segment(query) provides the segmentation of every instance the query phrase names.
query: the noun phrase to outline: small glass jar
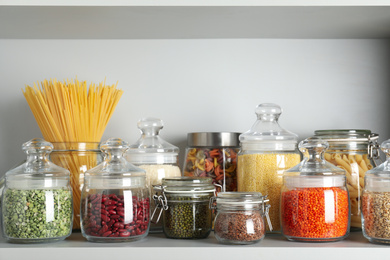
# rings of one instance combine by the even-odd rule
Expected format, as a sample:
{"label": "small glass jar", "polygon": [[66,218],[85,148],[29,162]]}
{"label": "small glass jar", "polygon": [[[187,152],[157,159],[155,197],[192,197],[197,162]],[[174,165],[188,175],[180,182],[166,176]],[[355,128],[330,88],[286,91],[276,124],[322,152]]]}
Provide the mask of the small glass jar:
{"label": "small glass jar", "polygon": [[102,160],[102,156],[98,142],[56,142],[52,143],[54,147],[53,152],[49,155],[53,163],[70,171],[70,178],[73,195],[73,230],[80,230],[80,204],[81,192],[83,187],[84,175],[86,171],[98,165]]}
{"label": "small glass jar", "polygon": [[386,161],[374,169],[367,171],[364,179],[365,187],[362,196],[362,219],[363,235],[371,242],[389,244],[390,242],[390,139],[382,143],[380,147],[386,155],[387,159]]}
{"label": "small glass jar", "polygon": [[[250,244],[259,242],[264,238],[266,227],[265,229],[264,217],[266,217],[268,222],[269,228],[272,232],[272,226],[268,214],[270,205],[267,204],[268,199],[260,193],[256,192],[220,192],[217,197],[213,198],[210,203],[212,209],[217,209],[217,214],[214,223],[214,234],[218,241],[225,244]],[[216,208],[214,205],[214,200],[216,203]]]}
{"label": "small glass jar", "polygon": [[361,230],[361,197],[364,186],[364,178],[366,172],[376,166],[376,162],[375,160],[379,158],[379,153],[377,141],[378,135],[373,133],[369,130],[346,129],[344,130],[319,130],[315,131],[315,135],[329,143],[329,147],[325,154],[325,159],[336,166],[345,170],[347,179],[347,187],[348,187],[351,204],[351,231]]}
{"label": "small glass jar", "polygon": [[[153,187],[162,194],[153,196],[161,211],[158,213],[157,222],[159,221],[162,211],[163,213],[163,231],[166,237],[178,239],[198,239],[207,238],[211,231],[212,221],[212,214],[209,205],[210,199],[215,193],[215,188],[212,183],[212,179],[208,177],[175,177],[171,178],[163,178],[162,185]],[[152,216],[157,213],[157,208],[155,209]]]}
{"label": "small glass jar", "polygon": [[7,241],[15,243],[29,243],[50,242],[62,240],[71,235],[73,218],[72,205],[72,192],[70,184],[69,171],[54,164],[47,158],[53,148],[52,144],[42,139],[37,138],[29,141],[23,144],[22,149],[27,155],[27,161],[23,164],[9,171],[5,175],[5,186],[2,193],[2,218],[3,234]]}
{"label": "small glass jar", "polygon": [[236,172],[237,166],[237,154],[239,150],[239,133],[219,132],[201,132],[197,133],[188,133],[187,138],[187,145],[183,171],[184,176],[189,176],[212,177],[214,185],[216,185],[217,192],[224,191],[237,191],[237,176]]}
{"label": "small glass jar", "polygon": [[[161,185],[162,178],[177,177],[181,176],[181,172],[178,166],[178,160],[179,148],[163,140],[159,135],[160,130],[163,128],[163,121],[155,118],[143,118],[138,123],[138,127],[142,134],[136,143],[130,146],[130,149],[127,151],[126,156],[127,160],[136,166],[146,171],[146,181],[152,195],[153,192],[153,185]],[[158,224],[151,223],[150,231],[151,233],[162,232],[162,227],[161,223],[156,223]],[[155,208],[155,204],[153,200],[151,203],[151,211],[153,212]]]}
{"label": "small glass jar", "polygon": [[283,185],[281,195],[281,219],[282,233],[288,240],[295,241],[322,242],[341,240],[348,236],[350,226],[350,204],[346,182],[345,171],[327,162],[324,158],[324,153],[328,146],[327,142],[315,137],[306,139],[299,144],[299,148],[305,157],[301,163],[285,172],[283,179]]}
{"label": "small glass jar", "polygon": [[150,206],[149,191],[146,185],[145,171],[132,165],[123,156],[128,148],[127,143],[118,138],[112,138],[101,144],[101,149],[105,156],[105,160],[100,164],[94,168],[89,170],[85,173],[84,184],[81,200],[81,230],[83,235],[88,241],[97,242],[116,242],[135,241],[143,238],[148,234],[150,219]]}
{"label": "small glass jar", "polygon": [[[299,163],[301,157],[297,147],[297,135],[285,130],[279,126],[278,119],[282,112],[280,106],[273,104],[261,104],[256,107],[257,120],[250,130],[240,135],[240,141],[241,149],[238,155],[237,175],[238,191],[249,192],[259,192],[263,194],[267,194],[271,205],[280,205],[280,193],[283,181],[283,172],[288,169]],[[280,210],[279,206],[271,206],[269,214],[273,227],[273,232],[280,232]]]}

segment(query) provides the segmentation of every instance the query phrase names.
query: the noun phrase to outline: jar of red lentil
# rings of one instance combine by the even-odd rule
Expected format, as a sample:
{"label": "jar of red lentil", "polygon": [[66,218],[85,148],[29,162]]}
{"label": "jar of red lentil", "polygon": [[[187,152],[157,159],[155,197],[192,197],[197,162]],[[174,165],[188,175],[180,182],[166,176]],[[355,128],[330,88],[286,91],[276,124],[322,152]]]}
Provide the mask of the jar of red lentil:
{"label": "jar of red lentil", "polygon": [[105,160],[97,166],[89,170],[85,173],[84,182],[81,198],[81,228],[82,234],[88,241],[97,242],[123,242],[140,240],[148,234],[150,223],[150,205],[149,190],[146,183],[145,171],[136,167],[130,163],[124,158],[124,154],[128,148],[128,143],[118,138],[112,138],[101,144],[101,149],[105,156]]}
{"label": "jar of red lentil", "polygon": [[281,188],[283,183],[283,172],[288,169],[299,163],[301,159],[300,153],[297,148],[297,135],[286,130],[280,127],[278,120],[283,110],[277,104],[259,104],[255,111],[257,116],[257,120],[250,130],[240,135],[239,139],[241,148],[238,155],[237,174],[238,191],[247,192],[259,192],[263,194],[267,194],[271,205],[269,215],[275,232],[280,232],[280,208],[279,210]]}
{"label": "jar of red lentil", "polygon": [[362,220],[363,234],[370,242],[377,243],[381,243],[390,244],[390,167],[390,139],[381,144],[381,148],[387,157],[386,161],[374,169],[367,171],[364,179],[365,185],[362,196]]}
{"label": "jar of red lentil", "polygon": [[237,168],[237,154],[239,150],[239,133],[223,132],[199,132],[195,133],[188,133],[187,138],[187,145],[183,171],[184,176],[212,177],[214,186],[216,186],[217,192],[224,191],[237,191],[237,176],[236,172]]}
{"label": "jar of red lentil", "polygon": [[325,154],[325,159],[329,162],[340,168],[345,170],[347,181],[347,186],[349,191],[351,206],[351,231],[361,230],[361,197],[364,186],[364,181],[365,173],[376,166],[376,160],[379,159],[379,146],[377,143],[378,135],[373,133],[369,130],[349,129],[341,130],[316,130],[314,135],[328,142],[329,146]]}
{"label": "jar of red lentil", "polygon": [[210,203],[211,208],[217,209],[217,213],[214,224],[214,234],[218,241],[225,244],[250,244],[259,242],[264,238],[266,229],[265,226],[264,218],[266,218],[268,223],[269,229],[272,230],[272,226],[268,214],[270,206],[267,202],[269,202],[266,196],[262,196],[262,194],[257,192],[220,192],[217,197],[213,197]]}
{"label": "jar of red lentil", "polygon": [[315,137],[311,137],[303,141],[299,144],[300,151],[306,156],[301,163],[285,172],[283,179],[283,185],[281,195],[281,217],[282,233],[288,240],[297,241],[320,242],[341,240],[348,236],[350,224],[350,204],[346,181],[345,171],[327,162],[324,158],[325,151],[328,147],[327,142]]}

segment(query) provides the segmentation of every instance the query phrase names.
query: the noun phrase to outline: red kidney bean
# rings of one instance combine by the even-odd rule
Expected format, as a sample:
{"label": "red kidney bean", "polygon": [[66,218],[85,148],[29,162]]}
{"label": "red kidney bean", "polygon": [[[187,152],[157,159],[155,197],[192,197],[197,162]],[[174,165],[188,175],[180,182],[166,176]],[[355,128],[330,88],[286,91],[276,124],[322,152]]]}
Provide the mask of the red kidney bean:
{"label": "red kidney bean", "polygon": [[125,217],[123,195],[110,194],[108,195],[99,195],[95,194],[93,195],[89,195],[86,200],[87,205],[85,214],[83,217],[83,226],[87,235],[103,237],[123,237],[136,236],[146,233],[149,223],[149,218],[150,202],[149,198],[143,199],[139,199],[133,196],[133,200],[129,202],[133,205],[125,205],[133,208],[133,222],[124,224],[124,215]]}

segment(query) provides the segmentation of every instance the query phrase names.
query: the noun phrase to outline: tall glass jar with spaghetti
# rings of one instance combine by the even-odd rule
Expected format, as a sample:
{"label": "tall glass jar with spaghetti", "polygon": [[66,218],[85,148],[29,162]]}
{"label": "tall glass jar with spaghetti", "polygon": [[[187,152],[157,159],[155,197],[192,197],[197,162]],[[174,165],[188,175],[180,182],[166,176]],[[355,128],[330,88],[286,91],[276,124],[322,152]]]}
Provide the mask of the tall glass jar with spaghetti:
{"label": "tall glass jar with spaghetti", "polygon": [[[126,154],[127,160],[136,166],[146,171],[146,180],[150,193],[153,194],[153,185],[161,185],[163,178],[177,177],[181,177],[181,172],[177,162],[178,160],[179,148],[162,139],[159,134],[160,130],[163,128],[163,122],[161,119],[153,118],[144,118],[138,121],[138,127],[141,132],[141,136],[136,143],[132,144]],[[151,223],[150,232],[153,233],[162,232],[162,223]],[[155,208],[155,204],[153,200],[151,203],[151,211],[153,212]]]}
{"label": "tall glass jar with spaghetti", "polygon": [[99,142],[75,142],[59,143],[53,142],[54,149],[50,156],[53,163],[70,171],[70,181],[73,193],[73,230],[80,230],[80,203],[81,193],[83,186],[85,172],[90,169],[98,165],[102,160],[102,154],[99,148]]}
{"label": "tall glass jar with spaghetti", "polygon": [[[258,192],[268,195],[270,206],[269,216],[273,227],[273,232],[280,232],[280,211],[279,207],[280,201],[280,194],[283,182],[283,175],[284,171],[296,165],[300,162],[301,157],[297,147],[297,135],[286,130],[280,127],[278,120],[282,110],[279,105],[268,103],[257,105],[255,112],[257,116],[257,120],[250,130],[240,135],[239,139],[241,148],[238,155],[237,174],[238,191],[249,192]],[[267,233],[269,231],[267,226]]]}
{"label": "tall glass jar with spaghetti", "polygon": [[357,231],[361,230],[361,197],[364,186],[364,178],[366,172],[376,166],[375,160],[379,158],[379,153],[377,141],[378,135],[373,133],[369,130],[351,129],[341,129],[337,130],[319,130],[315,131],[315,136],[319,137],[329,143],[329,147],[325,154],[325,159],[329,162],[340,168],[345,170],[347,179],[347,185],[349,192],[351,204],[351,231]]}

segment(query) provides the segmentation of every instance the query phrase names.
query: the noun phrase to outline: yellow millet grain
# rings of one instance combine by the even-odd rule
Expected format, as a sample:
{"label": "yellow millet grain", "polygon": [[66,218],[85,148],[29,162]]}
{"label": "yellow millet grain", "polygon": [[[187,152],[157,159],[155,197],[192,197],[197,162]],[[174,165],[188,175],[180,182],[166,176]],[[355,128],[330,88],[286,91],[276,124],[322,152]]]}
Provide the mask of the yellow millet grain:
{"label": "yellow millet grain", "polygon": [[271,206],[269,214],[274,231],[281,231],[280,222],[280,198],[283,181],[283,172],[296,165],[300,162],[300,155],[296,153],[270,153],[268,154],[249,154],[239,155],[237,166],[237,173],[238,191],[255,192],[260,192],[264,195],[268,195],[269,202]]}

